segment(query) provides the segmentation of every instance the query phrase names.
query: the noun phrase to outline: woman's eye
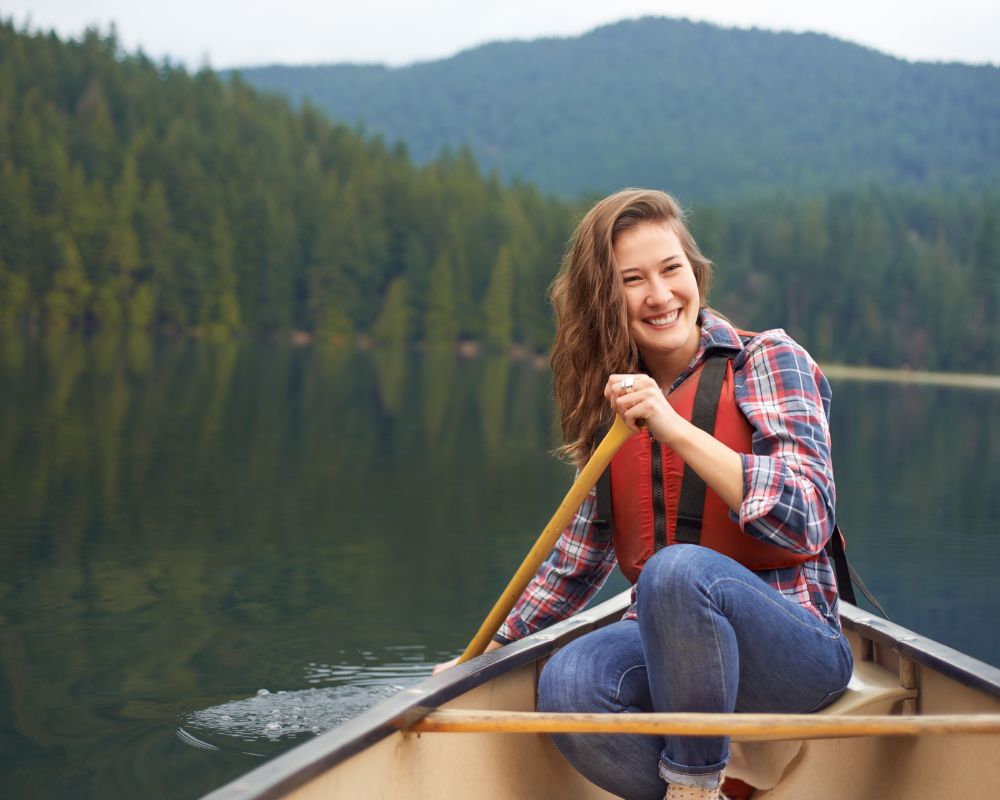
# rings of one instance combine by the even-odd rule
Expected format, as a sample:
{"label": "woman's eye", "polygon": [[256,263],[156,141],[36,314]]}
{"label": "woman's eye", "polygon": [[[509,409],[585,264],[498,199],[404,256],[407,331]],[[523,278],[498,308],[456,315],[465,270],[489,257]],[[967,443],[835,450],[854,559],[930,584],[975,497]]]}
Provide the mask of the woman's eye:
{"label": "woman's eye", "polygon": [[680,269],[681,265],[676,263],[664,266],[663,273],[668,273]]}
{"label": "woman's eye", "polygon": [[640,276],[632,275],[630,276],[625,276],[623,281],[626,285],[636,283],[641,280]]}

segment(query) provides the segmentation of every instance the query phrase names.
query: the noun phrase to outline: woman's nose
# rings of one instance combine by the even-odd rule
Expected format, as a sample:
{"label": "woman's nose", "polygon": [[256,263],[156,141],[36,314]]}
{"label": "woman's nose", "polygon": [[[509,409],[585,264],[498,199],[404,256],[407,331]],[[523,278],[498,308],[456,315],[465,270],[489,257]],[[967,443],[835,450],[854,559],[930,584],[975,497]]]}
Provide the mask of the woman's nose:
{"label": "woman's nose", "polygon": [[648,292],[646,300],[647,304],[654,306],[661,305],[669,301],[671,294],[670,288],[666,281],[657,276],[648,285]]}

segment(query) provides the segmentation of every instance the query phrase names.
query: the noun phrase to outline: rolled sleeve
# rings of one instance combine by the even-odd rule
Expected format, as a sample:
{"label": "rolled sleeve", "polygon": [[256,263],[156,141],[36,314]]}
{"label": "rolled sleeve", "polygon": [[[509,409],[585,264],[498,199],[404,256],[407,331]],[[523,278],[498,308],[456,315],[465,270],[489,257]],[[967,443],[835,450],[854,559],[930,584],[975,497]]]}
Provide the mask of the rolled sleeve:
{"label": "rolled sleeve", "polygon": [[604,583],[616,563],[615,555],[609,537],[600,536],[592,523],[595,511],[596,493],[592,490],[581,506],[575,517],[560,536],[550,554],[532,579],[497,633],[496,638],[508,642],[514,641],[563,619],[582,609]]}
{"label": "rolled sleeve", "polygon": [[814,554],[822,550],[834,526],[835,488],[832,467],[828,418],[831,394],[828,382],[806,351],[781,331],[769,331],[754,339],[734,365],[737,402],[753,428],[752,453],[742,455],[744,498],[738,513],[731,516],[744,531],[764,541],[794,552]]}
{"label": "rolled sleeve", "polygon": [[767,515],[780,499],[784,486],[783,471],[775,469],[774,460],[751,454],[741,454],[743,469],[744,500],[740,508],[737,520],[742,530],[749,523]]}

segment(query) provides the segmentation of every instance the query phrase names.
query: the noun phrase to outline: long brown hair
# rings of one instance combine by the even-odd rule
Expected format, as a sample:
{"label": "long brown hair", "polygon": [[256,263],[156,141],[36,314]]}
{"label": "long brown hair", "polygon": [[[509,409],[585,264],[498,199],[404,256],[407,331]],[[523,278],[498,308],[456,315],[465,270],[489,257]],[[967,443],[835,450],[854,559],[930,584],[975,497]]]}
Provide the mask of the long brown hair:
{"label": "long brown hair", "polygon": [[625,189],[601,200],[583,217],[570,241],[559,272],[549,290],[555,311],[557,328],[550,356],[554,377],[555,398],[559,407],[564,444],[560,451],[581,465],[592,451],[599,428],[611,420],[611,412],[603,396],[603,389],[609,374],[635,372],[639,369],[639,353],[629,334],[628,317],[621,278],[614,254],[614,244],[624,232],[644,223],[668,224],[678,237],[695,275],[702,307],[706,304],[711,280],[712,262],[703,256],[685,224],[683,212],[674,198],[664,192],[640,189]]}

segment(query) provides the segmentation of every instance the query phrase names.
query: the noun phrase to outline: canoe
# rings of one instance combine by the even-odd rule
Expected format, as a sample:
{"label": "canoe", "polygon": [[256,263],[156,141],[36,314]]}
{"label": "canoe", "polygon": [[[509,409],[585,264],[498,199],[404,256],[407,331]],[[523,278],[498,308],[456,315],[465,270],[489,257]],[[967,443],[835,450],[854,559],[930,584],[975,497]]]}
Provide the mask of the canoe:
{"label": "canoe", "polygon": [[[1000,782],[1000,670],[851,605],[841,603],[841,619],[857,663],[848,692],[831,707],[813,715],[595,715],[603,718],[670,717],[665,724],[720,725],[751,723],[733,736],[733,754],[727,773],[755,787],[754,800],[873,800],[915,800],[991,796]],[[546,733],[530,732],[533,724],[545,730],[553,724],[534,714],[537,676],[548,655],[575,637],[620,618],[630,599],[626,592],[550,628],[404,689],[364,714],[276,758],[207,795],[206,800],[293,798],[497,798],[612,798],[610,794],[588,782],[562,758]],[[432,732],[455,725],[475,728],[483,732]],[[861,735],[867,732],[883,733],[893,725],[898,735]],[[511,727],[527,732],[496,732]]]}

